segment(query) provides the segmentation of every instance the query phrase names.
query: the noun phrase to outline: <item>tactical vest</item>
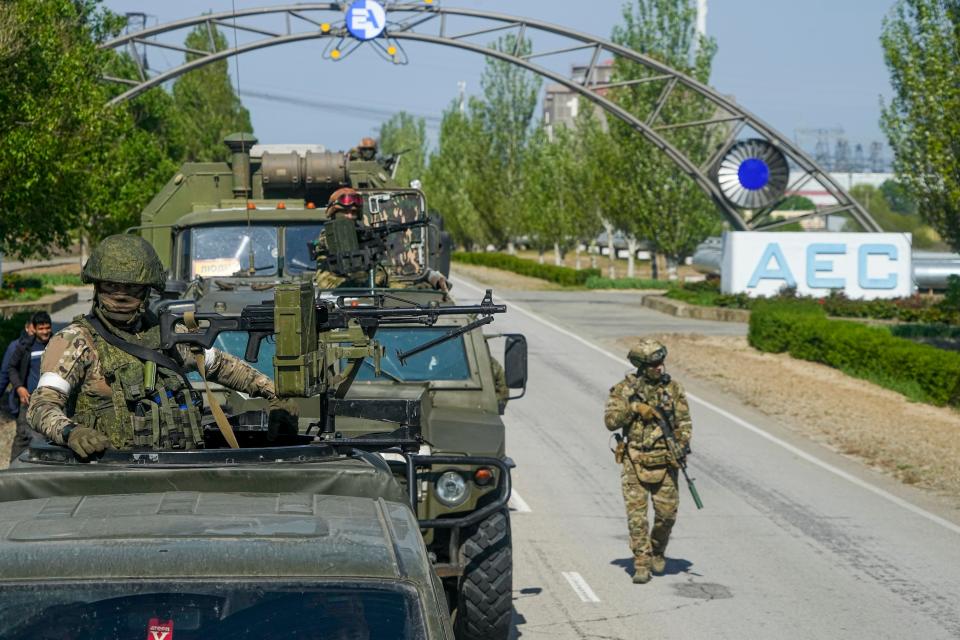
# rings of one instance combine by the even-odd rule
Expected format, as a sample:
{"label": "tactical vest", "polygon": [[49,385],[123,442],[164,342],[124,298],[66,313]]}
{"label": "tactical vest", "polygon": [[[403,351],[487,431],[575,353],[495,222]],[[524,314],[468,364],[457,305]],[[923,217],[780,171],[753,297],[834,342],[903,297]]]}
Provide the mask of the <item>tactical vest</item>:
{"label": "tactical vest", "polygon": [[[110,398],[81,393],[77,399],[74,418],[77,424],[96,429],[109,437],[113,445],[119,449],[142,448],[158,450],[167,449],[190,449],[202,447],[203,440],[200,415],[201,398],[179,374],[150,362],[146,362],[108,343],[84,317],[75,321],[89,331],[93,339],[93,347],[98,355],[105,378],[112,391]],[[145,332],[141,341],[146,346],[159,344],[159,327],[152,327]]]}
{"label": "tactical vest", "polygon": [[[657,468],[669,466],[672,460],[658,424],[653,421],[645,421],[639,418],[629,428],[628,437],[631,460],[648,468]],[[673,419],[676,400],[673,385],[652,384],[641,378],[634,388],[634,397],[645,403],[655,407],[659,407],[669,414],[668,419]]]}

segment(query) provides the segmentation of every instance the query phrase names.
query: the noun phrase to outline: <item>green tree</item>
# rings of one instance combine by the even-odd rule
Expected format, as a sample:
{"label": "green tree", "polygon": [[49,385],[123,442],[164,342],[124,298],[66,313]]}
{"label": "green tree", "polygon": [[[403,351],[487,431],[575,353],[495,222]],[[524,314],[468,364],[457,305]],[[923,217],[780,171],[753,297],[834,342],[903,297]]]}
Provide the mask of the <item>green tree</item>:
{"label": "green tree", "polygon": [[884,231],[893,232],[910,232],[913,236],[913,246],[919,248],[930,248],[937,242],[931,228],[923,224],[922,220],[916,215],[898,213],[894,211],[883,190],[872,185],[859,184],[853,186],[849,191],[851,197],[858,201],[871,215]]}
{"label": "green tree", "polygon": [[777,209],[785,211],[812,211],[816,210],[816,206],[814,202],[805,196],[791,195],[785,199],[778,205]]}
{"label": "green tree", "polygon": [[916,203],[911,197],[906,188],[899,182],[895,180],[889,179],[883,182],[880,186],[880,190],[890,206],[891,210],[897,213],[913,215],[917,213]]}
{"label": "green tree", "polygon": [[915,201],[920,214],[955,250],[960,248],[960,112],[960,3],[955,0],[900,0],[884,22],[881,40],[894,94],[891,102],[884,108],[881,122],[895,155],[894,168],[900,181]]}
{"label": "green tree", "polygon": [[[605,214],[627,235],[629,252],[628,275],[633,275],[633,259],[641,239],[646,239],[674,265],[688,256],[705,237],[719,231],[721,224],[714,205],[692,180],[680,173],[669,159],[622,121],[610,119],[610,134],[613,153],[608,170],[615,185]],[[614,28],[612,39],[619,44],[644,53],[703,82],[708,82],[716,46],[712,39],[700,37],[695,30],[696,10],[688,0],[638,0],[624,6],[622,23]],[[686,90],[675,88],[654,121],[658,125],[705,120],[714,115],[714,107]],[[722,127],[682,127],[665,132],[667,139],[694,161],[706,159],[724,133]],[[610,95],[619,104],[642,120],[653,114],[663,90],[663,82],[647,82],[613,90]],[[645,68],[629,60],[619,59],[615,62],[614,81],[632,79],[651,74]]]}
{"label": "green tree", "polygon": [[137,170],[138,166],[109,166],[103,162],[134,130],[135,124],[128,108],[104,110],[109,90],[98,80],[110,54],[96,50],[96,45],[121,25],[115,16],[98,9],[95,2],[62,0],[16,0],[0,5],[3,35],[0,39],[0,185],[0,249],[17,256],[45,255],[57,247],[66,247],[74,238],[74,231],[89,219],[91,211],[98,205],[112,176],[119,176],[121,180],[137,180],[137,175],[125,173]]}
{"label": "green tree", "polygon": [[[237,95],[228,72],[228,61],[224,59],[206,65],[179,77],[175,82],[172,90],[174,107],[177,115],[178,136],[183,145],[182,156],[177,160],[203,162],[228,160],[229,151],[222,141],[225,136],[235,132],[253,132],[249,113]],[[220,51],[228,47],[227,38],[215,27],[208,30],[207,25],[199,25],[186,36],[184,47],[205,51]],[[187,53],[187,61],[195,59],[200,55]]]}
{"label": "green tree", "polygon": [[424,119],[415,117],[407,112],[401,111],[382,124],[380,129],[379,142],[380,152],[385,156],[398,156],[399,164],[396,169],[395,177],[400,184],[407,185],[413,180],[423,180],[426,165],[427,153],[426,128]]}
{"label": "green tree", "polygon": [[528,235],[543,260],[543,253],[552,248],[554,252],[554,264],[562,265],[565,254],[573,246],[579,243],[582,230],[580,226],[580,204],[577,200],[576,184],[580,167],[577,161],[574,133],[564,127],[557,128],[550,136],[544,126],[536,129],[528,139],[521,166],[522,177],[518,211],[519,230]]}
{"label": "green tree", "polygon": [[[481,98],[470,99],[469,118],[476,123],[476,131],[479,136],[474,145],[480,155],[474,157],[474,169],[477,179],[471,183],[470,198],[480,215],[480,221],[490,242],[498,246],[504,246],[516,232],[518,215],[515,209],[514,195],[520,191],[523,178],[521,172],[522,157],[531,131],[541,82],[538,76],[509,62],[487,57],[481,79]],[[529,40],[518,41],[515,35],[510,34],[497,40],[491,47],[501,51],[515,51],[520,56],[530,53],[531,47]]]}
{"label": "green tree", "polygon": [[444,217],[445,226],[460,245],[476,249],[487,242],[479,221],[480,214],[473,204],[469,192],[475,189],[470,183],[478,180],[475,169],[477,163],[479,132],[474,122],[453,103],[443,114],[436,151],[430,155],[429,164],[423,179],[424,190],[428,194],[430,206],[440,212]]}

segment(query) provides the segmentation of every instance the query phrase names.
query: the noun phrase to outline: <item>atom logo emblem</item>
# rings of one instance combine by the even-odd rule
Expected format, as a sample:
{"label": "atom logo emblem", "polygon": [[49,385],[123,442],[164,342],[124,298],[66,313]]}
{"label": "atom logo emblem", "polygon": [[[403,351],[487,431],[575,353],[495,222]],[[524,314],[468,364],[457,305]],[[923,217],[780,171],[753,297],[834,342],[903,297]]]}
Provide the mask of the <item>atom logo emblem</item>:
{"label": "atom logo emblem", "polygon": [[351,35],[362,41],[372,40],[382,34],[386,26],[386,12],[381,4],[373,0],[355,0],[346,11],[346,26]]}

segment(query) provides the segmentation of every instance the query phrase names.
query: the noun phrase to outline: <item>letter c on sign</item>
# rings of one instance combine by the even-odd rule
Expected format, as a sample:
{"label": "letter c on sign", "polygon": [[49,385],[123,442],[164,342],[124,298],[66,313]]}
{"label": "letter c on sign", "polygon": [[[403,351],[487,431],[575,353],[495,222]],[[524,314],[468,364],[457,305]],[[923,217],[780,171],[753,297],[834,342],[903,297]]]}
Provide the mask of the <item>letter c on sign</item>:
{"label": "letter c on sign", "polygon": [[898,277],[895,271],[883,278],[870,278],[868,274],[868,256],[885,256],[892,262],[898,262],[898,251],[896,245],[882,244],[864,244],[859,247],[858,254],[858,278],[859,286],[864,289],[876,289],[887,290],[896,288],[898,283]]}

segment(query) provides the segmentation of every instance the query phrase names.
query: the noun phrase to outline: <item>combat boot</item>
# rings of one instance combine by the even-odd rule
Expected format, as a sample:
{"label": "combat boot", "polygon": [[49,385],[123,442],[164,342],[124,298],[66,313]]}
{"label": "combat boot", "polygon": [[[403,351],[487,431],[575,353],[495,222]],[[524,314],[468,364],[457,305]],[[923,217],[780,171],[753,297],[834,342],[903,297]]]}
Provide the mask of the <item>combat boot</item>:
{"label": "combat boot", "polygon": [[651,559],[651,569],[653,573],[660,575],[664,573],[666,566],[666,561],[664,556],[661,552],[661,554],[654,554]]}
{"label": "combat boot", "polygon": [[651,580],[650,567],[650,559],[646,556],[641,557],[635,557],[634,562],[635,572],[632,579],[634,584],[643,584],[648,582]]}

